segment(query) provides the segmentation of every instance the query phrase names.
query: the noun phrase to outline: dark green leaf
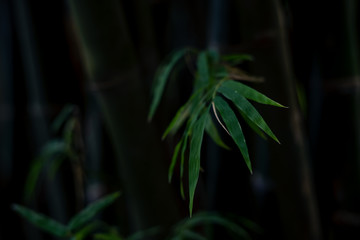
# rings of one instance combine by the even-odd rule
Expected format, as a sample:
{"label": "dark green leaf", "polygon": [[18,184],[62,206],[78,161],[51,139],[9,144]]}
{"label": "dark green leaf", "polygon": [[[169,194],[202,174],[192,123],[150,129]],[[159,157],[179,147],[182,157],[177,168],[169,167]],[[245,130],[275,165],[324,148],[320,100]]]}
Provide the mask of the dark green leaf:
{"label": "dark green leaf", "polygon": [[200,234],[190,230],[186,229],[184,230],[180,233],[179,233],[182,237],[182,239],[186,239],[201,240],[207,240],[207,238],[201,235]]}
{"label": "dark green leaf", "polygon": [[137,231],[137,232],[126,238],[126,240],[141,240],[151,238],[151,236],[154,236],[160,233],[162,229],[161,227],[154,227],[140,231]]}
{"label": "dark green leaf", "polygon": [[94,237],[95,240],[124,240],[124,238],[118,235],[111,233],[97,233],[99,234],[95,234]]}
{"label": "dark green leaf", "polygon": [[171,132],[175,133],[178,129],[184,122],[189,115],[191,106],[190,102],[188,102],[182,106],[177,112],[175,116],[172,120],[167,128],[164,133],[162,137],[162,139],[165,139],[167,135]]}
{"label": "dark green leaf", "polygon": [[101,225],[97,222],[94,222],[87,225],[75,233],[75,236],[72,238],[75,240],[82,240],[86,238],[88,236],[96,229]]}
{"label": "dark green leaf", "polygon": [[217,214],[213,213],[201,213],[196,215],[186,223],[187,227],[191,227],[191,228],[196,226],[205,224],[206,223],[210,223],[220,225],[236,234],[244,239],[250,239],[250,237],[246,230],[240,226],[233,222]]}
{"label": "dark green leaf", "polygon": [[235,114],[231,108],[225,100],[218,96],[216,96],[214,100],[215,105],[221,116],[229,133],[237,145],[241,152],[244,158],[245,162],[249,169],[252,174],[252,169],[250,160],[248,150],[244,136],[239,122]]}
{"label": "dark green leaf", "polygon": [[180,140],[176,146],[174,151],[173,155],[169,169],[168,176],[168,180],[170,184],[172,177],[175,165],[176,165],[177,160],[179,151],[182,144],[182,140]]}
{"label": "dark green leaf", "polygon": [[279,143],[279,141],[262,117],[251,103],[244,97],[236,90],[226,87],[221,87],[217,90],[223,95],[230,100],[234,102],[238,109],[249,119],[257,126],[261,129],[273,139],[277,142]]}
{"label": "dark green leaf", "polygon": [[249,119],[247,115],[240,111],[239,111],[243,118],[246,122],[253,130],[256,133],[262,138],[265,140],[267,140],[267,137],[261,129]]}
{"label": "dark green leaf", "polygon": [[33,224],[39,228],[58,237],[68,237],[70,236],[70,232],[68,230],[66,226],[48,217],[38,213],[23,206],[22,206],[15,204],[13,206],[13,210],[20,214],[20,215]]}
{"label": "dark green leaf", "polygon": [[224,81],[222,85],[220,86],[219,90],[219,92],[221,88],[228,88],[233,90],[238,94],[242,95],[244,97],[262,104],[270,105],[279,107],[283,107],[285,108],[286,107],[272,100],[261,93],[251,88],[246,85],[236,81],[230,80],[228,81]]}
{"label": "dark green leaf", "polygon": [[225,149],[230,150],[230,149],[222,140],[214,123],[212,119],[209,113],[208,115],[208,119],[206,125],[206,131],[213,140],[217,145],[224,148]]}
{"label": "dark green leaf", "polygon": [[114,193],[106,196],[92,203],[72,218],[69,223],[68,226],[70,230],[74,230],[82,226],[103,209],[112,203],[120,196],[120,192],[116,192]]}
{"label": "dark green leaf", "polygon": [[180,191],[182,199],[185,199],[185,195],[184,191],[183,182],[184,171],[185,155],[189,137],[186,133],[184,137],[184,142],[182,147],[181,156],[180,173]]}
{"label": "dark green leaf", "polygon": [[56,133],[57,132],[59,131],[61,127],[66,121],[74,110],[75,108],[75,106],[71,104],[69,104],[65,106],[57,117],[56,117],[51,126],[52,131]]}
{"label": "dark green leaf", "polygon": [[226,55],[222,56],[222,60],[227,62],[228,63],[232,65],[236,65],[243,62],[244,61],[253,61],[253,57],[251,55],[245,54],[237,54],[233,55]]}
{"label": "dark green leaf", "polygon": [[190,147],[189,160],[189,198],[190,202],[189,205],[190,217],[192,214],[193,206],[193,202],[195,191],[199,176],[200,166],[200,158],[201,148],[207,117],[208,112],[206,110],[196,122],[195,122],[193,131],[191,135]]}
{"label": "dark green leaf", "polygon": [[173,53],[170,57],[170,61],[167,63],[165,63],[161,66],[159,68],[155,76],[155,80],[153,91],[153,99],[150,108],[148,119],[151,120],[157,108],[163,93],[167,80],[168,79],[171,72],[176,63],[182,58],[187,51],[187,49],[183,49]]}
{"label": "dark green leaf", "polygon": [[[60,155],[65,154],[66,150],[66,144],[61,140],[52,140],[44,146],[39,156],[33,162],[30,169],[25,185],[25,199],[28,200],[30,199],[33,193],[35,188],[38,181],[38,179],[46,163],[51,160],[56,156],[63,157]],[[55,162],[57,161],[55,158]]]}

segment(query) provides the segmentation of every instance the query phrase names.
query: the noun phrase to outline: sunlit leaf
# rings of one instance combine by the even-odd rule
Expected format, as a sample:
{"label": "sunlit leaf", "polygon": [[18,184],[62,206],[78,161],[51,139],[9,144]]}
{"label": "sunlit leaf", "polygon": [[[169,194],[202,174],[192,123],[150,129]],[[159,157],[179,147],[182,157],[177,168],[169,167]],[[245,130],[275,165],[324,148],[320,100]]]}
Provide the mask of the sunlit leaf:
{"label": "sunlit leaf", "polygon": [[157,108],[161,98],[162,97],[165,86],[171,72],[176,63],[182,58],[187,51],[187,49],[183,49],[173,53],[170,57],[170,61],[167,61],[160,66],[155,76],[155,80],[153,91],[153,99],[150,108],[148,119],[151,120]]}
{"label": "sunlit leaf", "polygon": [[87,222],[104,208],[113,203],[120,195],[119,191],[114,193],[106,196],[94,202],[89,205],[84,209],[73,217],[70,221],[68,225],[69,229],[72,230],[79,228]]}
{"label": "sunlit leaf", "polygon": [[22,206],[15,204],[13,206],[13,210],[20,214],[23,217],[31,223],[41,229],[58,237],[66,237],[70,236],[70,232],[65,225],[62,224],[42,214],[38,213],[23,206]]}
{"label": "sunlit leaf", "polygon": [[193,206],[193,202],[195,191],[199,176],[200,166],[200,160],[201,146],[207,118],[207,111],[205,111],[195,123],[193,131],[191,135],[190,147],[189,160],[189,201],[190,201],[189,205],[190,217],[192,214]]}
{"label": "sunlit leaf", "polygon": [[221,87],[217,90],[223,95],[234,103],[241,112],[257,126],[261,129],[273,139],[277,142],[279,143],[279,141],[262,117],[252,104],[236,90],[231,89],[227,87]]}
{"label": "sunlit leaf", "polygon": [[230,80],[228,81],[224,81],[224,83],[220,86],[219,91],[221,87],[222,88],[226,88],[224,87],[234,90],[236,93],[240,94],[246,98],[247,98],[256,102],[263,104],[286,108],[286,107],[272,100],[266,96],[252,88],[251,88],[246,85],[236,81]]}
{"label": "sunlit leaf", "polygon": [[212,119],[209,113],[208,115],[208,119],[206,125],[206,131],[215,143],[219,146],[225,149],[230,150],[230,148],[225,144],[221,138],[215,125]]}
{"label": "sunlit leaf", "polygon": [[235,114],[231,108],[225,100],[218,96],[216,96],[214,100],[214,101],[216,108],[219,112],[223,120],[228,131],[240,150],[245,161],[245,162],[249,169],[252,174],[252,169],[250,160],[248,150],[243,132],[239,122]]}

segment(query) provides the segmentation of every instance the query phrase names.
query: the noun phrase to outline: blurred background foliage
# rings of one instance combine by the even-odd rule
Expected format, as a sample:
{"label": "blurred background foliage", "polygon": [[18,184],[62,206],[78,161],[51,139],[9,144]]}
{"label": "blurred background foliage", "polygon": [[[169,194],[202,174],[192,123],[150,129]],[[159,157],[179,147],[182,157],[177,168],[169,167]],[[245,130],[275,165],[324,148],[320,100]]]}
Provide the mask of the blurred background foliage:
{"label": "blurred background foliage", "polygon": [[[194,202],[194,211],[214,211],[250,219],[262,228],[261,233],[254,234],[253,239],[360,239],[360,194],[359,29],[359,3],[355,0],[334,1],[256,0],[144,0],[132,1],[110,0],[98,1],[90,0],[58,1],[0,0],[0,180],[1,198],[0,239],[50,239],[49,235],[38,231],[11,211],[11,203],[20,203],[64,223],[86,205],[107,193],[122,190],[122,197],[102,213],[101,218],[119,227],[121,233],[127,236],[138,231],[158,226],[169,228],[188,215],[187,202],[182,200],[179,191],[179,169],[175,169],[172,185],[167,183],[167,171],[176,139],[161,140],[161,135],[177,109],[185,102],[191,91],[191,72],[183,71],[175,72],[177,81],[170,79],[164,98],[152,122],[147,123],[152,79],[159,64],[172,50],[185,47],[208,48],[227,54],[247,53],[254,57],[255,61],[240,65],[242,69],[265,79],[264,83],[251,85],[289,108],[285,110],[257,106],[282,144],[265,141],[246,129],[249,148],[255,174],[250,175],[239,152],[219,149],[209,138],[202,150],[202,168]],[[27,177],[34,162],[49,144],[54,147],[60,146],[63,160],[53,175],[53,165],[45,166],[31,195],[26,195]],[[51,125],[67,105],[72,107],[54,132]],[[214,239],[226,239],[228,234],[221,229],[214,229]],[[226,141],[233,150],[237,147]]]}

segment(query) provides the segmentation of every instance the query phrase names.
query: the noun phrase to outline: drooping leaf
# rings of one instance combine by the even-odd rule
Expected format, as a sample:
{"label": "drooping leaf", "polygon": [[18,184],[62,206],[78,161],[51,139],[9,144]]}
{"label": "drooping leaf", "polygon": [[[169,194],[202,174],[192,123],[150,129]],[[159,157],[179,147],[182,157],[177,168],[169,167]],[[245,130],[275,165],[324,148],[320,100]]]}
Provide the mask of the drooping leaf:
{"label": "drooping leaf", "polygon": [[182,199],[185,199],[185,196],[183,184],[184,169],[185,159],[185,155],[188,142],[189,135],[188,134],[184,134],[186,135],[182,138],[184,138],[184,142],[182,147],[181,156],[180,173],[180,191]]}
{"label": "drooping leaf", "polygon": [[228,88],[229,87],[221,87],[218,89],[218,93],[219,92],[225,96],[225,97],[234,102],[238,109],[249,119],[257,126],[261,129],[268,135],[277,142],[280,143],[279,141],[262,117],[252,104],[236,90]]}
{"label": "drooping leaf", "polygon": [[252,174],[252,169],[250,160],[247,146],[243,132],[239,122],[235,114],[231,108],[225,100],[218,96],[214,97],[214,101],[216,108],[219,112],[223,120],[228,131],[233,139],[240,150],[244,159],[246,164]]}
{"label": "drooping leaf", "polygon": [[68,225],[68,226],[70,230],[74,230],[80,227],[86,223],[93,217],[103,209],[112,203],[120,196],[120,192],[115,192],[100,199],[89,205],[84,209],[74,216],[70,221]]}
{"label": "drooping leaf", "polygon": [[193,206],[193,202],[195,191],[199,176],[200,168],[200,158],[201,148],[207,117],[207,110],[201,115],[194,125],[194,127],[193,131],[191,135],[190,147],[189,160],[189,207],[190,217],[192,214]]}
{"label": "drooping leaf", "polygon": [[31,223],[41,229],[58,237],[66,237],[70,236],[70,232],[66,226],[53,219],[50,218],[42,214],[36,212],[25,207],[20,205],[14,204],[12,208],[23,217]]}
{"label": "drooping leaf", "polygon": [[174,52],[170,57],[170,61],[168,62],[163,63],[159,68],[155,76],[155,80],[153,91],[153,99],[150,108],[148,119],[151,120],[157,108],[161,98],[162,97],[165,86],[171,72],[176,63],[186,54],[187,50],[188,49],[181,49],[181,50]]}
{"label": "drooping leaf", "polygon": [[255,133],[259,135],[259,136],[265,140],[267,140],[267,136],[264,133],[257,125],[253,123],[253,121],[248,118],[248,116],[241,111],[239,111],[239,112],[247,124],[252,128]]}
{"label": "drooping leaf", "polygon": [[191,102],[188,102],[182,106],[177,112],[175,116],[172,120],[167,128],[164,133],[162,137],[162,139],[165,139],[166,137],[170,132],[175,133],[178,129],[185,121],[189,116],[190,114]]}
{"label": "drooping leaf", "polygon": [[61,111],[59,115],[56,117],[51,126],[52,131],[56,133],[57,132],[59,131],[62,125],[63,125],[74,110],[75,108],[75,106],[71,104],[67,104]]}
{"label": "drooping leaf", "polygon": [[219,91],[221,87],[222,88],[227,88],[232,89],[237,93],[249,99],[257,102],[263,104],[286,108],[286,107],[272,100],[266,96],[252,88],[246,85],[236,81],[230,80],[228,81],[224,81],[222,85],[220,86]]}
{"label": "drooping leaf", "polygon": [[171,162],[168,173],[168,180],[170,184],[173,174],[174,168],[176,164],[178,156],[179,151],[182,144],[182,140],[180,140],[177,144],[174,150],[174,151]]}
{"label": "drooping leaf", "polygon": [[219,146],[225,149],[230,150],[230,147],[229,147],[225,144],[221,138],[215,125],[212,119],[209,113],[208,115],[208,119],[206,125],[206,131],[215,143]]}

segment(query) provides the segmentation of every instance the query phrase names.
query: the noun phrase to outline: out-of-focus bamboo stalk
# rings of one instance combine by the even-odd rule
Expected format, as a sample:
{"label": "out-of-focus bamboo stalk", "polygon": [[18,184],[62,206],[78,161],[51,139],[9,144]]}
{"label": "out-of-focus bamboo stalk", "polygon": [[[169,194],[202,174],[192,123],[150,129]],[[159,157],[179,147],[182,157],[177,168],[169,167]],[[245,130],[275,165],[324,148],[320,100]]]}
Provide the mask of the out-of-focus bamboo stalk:
{"label": "out-of-focus bamboo stalk", "polygon": [[148,109],[148,104],[144,87],[139,75],[139,70],[134,53],[134,47],[129,36],[125,17],[120,2],[115,0],[97,1],[79,0],[81,1],[70,1],[71,10],[75,21],[90,82],[90,87],[96,96],[105,117],[105,121],[116,152],[116,158],[126,200],[128,213],[133,231],[156,225],[167,225],[177,219],[178,214],[171,188],[167,183],[167,172],[161,145],[159,141],[160,137],[146,120]]}

